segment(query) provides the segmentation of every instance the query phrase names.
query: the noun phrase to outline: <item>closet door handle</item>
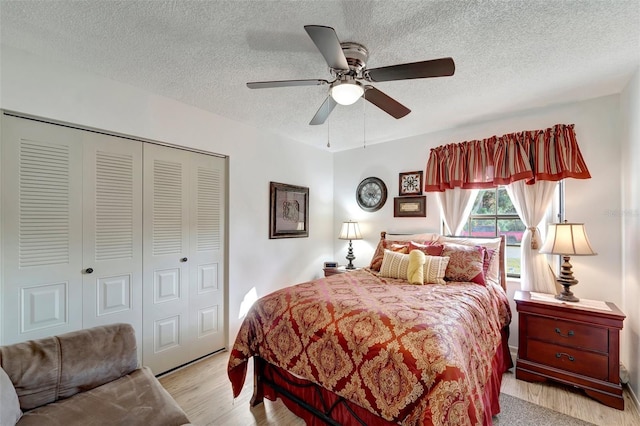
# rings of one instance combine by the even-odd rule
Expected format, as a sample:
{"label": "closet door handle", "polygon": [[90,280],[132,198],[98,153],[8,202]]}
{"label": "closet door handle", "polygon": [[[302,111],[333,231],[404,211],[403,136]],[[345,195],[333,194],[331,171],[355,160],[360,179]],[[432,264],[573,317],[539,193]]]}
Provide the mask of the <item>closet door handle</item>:
{"label": "closet door handle", "polygon": [[85,273],[89,274],[93,273],[94,269],[93,271],[93,268],[87,268],[85,271]]}
{"label": "closet door handle", "polygon": [[182,262],[187,262],[188,260],[188,258],[186,257],[184,257],[179,260]]}

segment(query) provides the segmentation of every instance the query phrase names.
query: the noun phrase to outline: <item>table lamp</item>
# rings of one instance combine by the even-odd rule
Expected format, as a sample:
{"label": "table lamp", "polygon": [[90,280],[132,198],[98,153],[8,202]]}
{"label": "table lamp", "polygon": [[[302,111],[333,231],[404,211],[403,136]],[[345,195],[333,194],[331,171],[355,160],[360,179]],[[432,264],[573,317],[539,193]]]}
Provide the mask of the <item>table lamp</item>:
{"label": "table lamp", "polygon": [[352,262],[355,258],[352,247],[352,240],[358,240],[363,239],[359,229],[358,222],[348,221],[343,223],[340,234],[339,235],[339,239],[345,240],[349,240],[349,244],[348,253],[346,258],[349,262],[345,269],[356,269]]}
{"label": "table lamp", "polygon": [[547,254],[557,254],[563,256],[563,261],[560,274],[556,281],[564,287],[564,291],[554,297],[559,300],[571,302],[577,302],[580,300],[570,291],[570,287],[577,284],[578,280],[573,277],[572,266],[569,261],[571,256],[581,256],[596,255],[592,248],[585,231],[584,224],[580,223],[565,223],[549,224],[546,240],[539,252]]}

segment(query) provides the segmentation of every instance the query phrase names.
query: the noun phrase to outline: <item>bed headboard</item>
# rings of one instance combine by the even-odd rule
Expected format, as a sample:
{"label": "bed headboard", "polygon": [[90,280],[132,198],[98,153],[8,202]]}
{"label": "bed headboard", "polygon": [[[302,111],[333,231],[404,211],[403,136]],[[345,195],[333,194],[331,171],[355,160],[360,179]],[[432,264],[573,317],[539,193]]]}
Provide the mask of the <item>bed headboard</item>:
{"label": "bed headboard", "polygon": [[[506,243],[506,236],[501,234],[500,239],[501,239],[499,249],[499,268],[500,284],[506,293],[506,284],[507,286],[506,277],[506,255],[505,251]],[[459,238],[463,239],[484,240],[488,240],[492,238],[479,237],[457,236],[447,236],[447,238]],[[382,231],[380,236],[382,240],[386,239],[387,231]],[[392,235],[413,235],[411,234],[389,234]]]}

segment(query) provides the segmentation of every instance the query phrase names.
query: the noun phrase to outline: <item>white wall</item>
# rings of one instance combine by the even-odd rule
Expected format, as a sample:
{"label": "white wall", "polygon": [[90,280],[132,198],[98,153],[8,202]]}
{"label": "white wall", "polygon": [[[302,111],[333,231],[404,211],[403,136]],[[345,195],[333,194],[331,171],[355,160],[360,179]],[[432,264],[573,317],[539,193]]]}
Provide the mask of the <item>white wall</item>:
{"label": "white wall", "polygon": [[622,128],[621,177],[622,199],[620,214],[622,221],[622,282],[623,302],[622,309],[627,316],[624,326],[623,335],[626,343],[623,347],[621,358],[622,363],[628,367],[630,375],[630,386],[635,396],[637,404],[640,396],[640,314],[638,307],[640,300],[640,119],[640,70],[638,70],[621,95],[621,99],[623,122]]}
{"label": "white wall", "polygon": [[[398,173],[425,169],[430,149],[439,145],[526,130],[543,129],[558,123],[574,123],[580,148],[592,176],[589,180],[568,179],[566,186],[566,217],[569,221],[584,222],[591,242],[599,255],[590,257],[575,257],[571,259],[575,275],[580,283],[571,289],[581,298],[611,301],[623,308],[620,230],[622,222],[618,211],[622,202],[619,182],[621,150],[620,117],[620,97],[615,95],[582,102],[529,111],[459,128],[336,153],[334,157],[334,179],[335,213],[334,234],[337,235],[340,221],[351,218],[359,221],[366,240],[353,242],[357,266],[368,265],[382,230],[405,231],[440,231],[440,218],[435,194],[427,194],[427,218],[393,218],[393,197],[398,196]],[[358,183],[367,176],[378,176],[385,182],[389,191],[389,199],[382,209],[374,213],[367,213],[360,210],[355,201],[355,190]],[[511,327],[510,345],[517,346],[517,320],[514,303],[512,302],[514,317]],[[342,260],[346,254],[346,244],[336,244],[335,258]],[[519,282],[509,282],[508,291],[512,301],[514,290],[519,289]],[[627,350],[629,344],[627,336],[622,343],[623,350]],[[638,361],[635,357],[636,370]]]}
{"label": "white wall", "polygon": [[[333,217],[332,154],[328,152],[275,136],[187,105],[57,63],[47,61],[1,45],[0,108],[42,117],[207,151],[229,156],[229,184],[228,226],[229,248],[228,277],[229,338],[232,343],[240,326],[239,309],[245,294],[255,286],[259,297],[288,284],[309,280],[319,276],[322,270],[322,262],[333,255]],[[269,198],[269,180],[310,187],[310,237],[306,238],[268,240]]]}

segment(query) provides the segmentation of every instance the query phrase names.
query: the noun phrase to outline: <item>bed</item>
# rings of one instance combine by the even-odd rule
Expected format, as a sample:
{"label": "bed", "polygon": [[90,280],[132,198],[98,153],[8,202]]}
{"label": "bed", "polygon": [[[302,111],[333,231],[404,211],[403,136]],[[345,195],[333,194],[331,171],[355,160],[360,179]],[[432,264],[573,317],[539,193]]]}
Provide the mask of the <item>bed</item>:
{"label": "bed", "polygon": [[[259,299],[245,317],[230,354],[227,372],[236,398],[244,385],[249,359],[254,359],[254,393],[250,404],[257,405],[265,398],[275,401],[278,397],[293,412],[310,424],[357,425],[451,425],[455,424],[491,425],[493,416],[499,413],[499,396],[502,374],[513,366],[507,343],[511,314],[505,290],[504,237],[495,239],[445,237],[432,234],[392,236],[383,232],[370,267],[286,287]],[[403,274],[388,267],[396,260],[406,266],[408,252],[417,248],[427,254],[420,259],[436,262],[439,273],[434,282],[421,285],[411,284]],[[438,257],[430,250],[444,247]],[[446,265],[447,282],[440,280],[445,273],[442,263]],[[425,280],[428,272],[424,262],[423,269]]]}

